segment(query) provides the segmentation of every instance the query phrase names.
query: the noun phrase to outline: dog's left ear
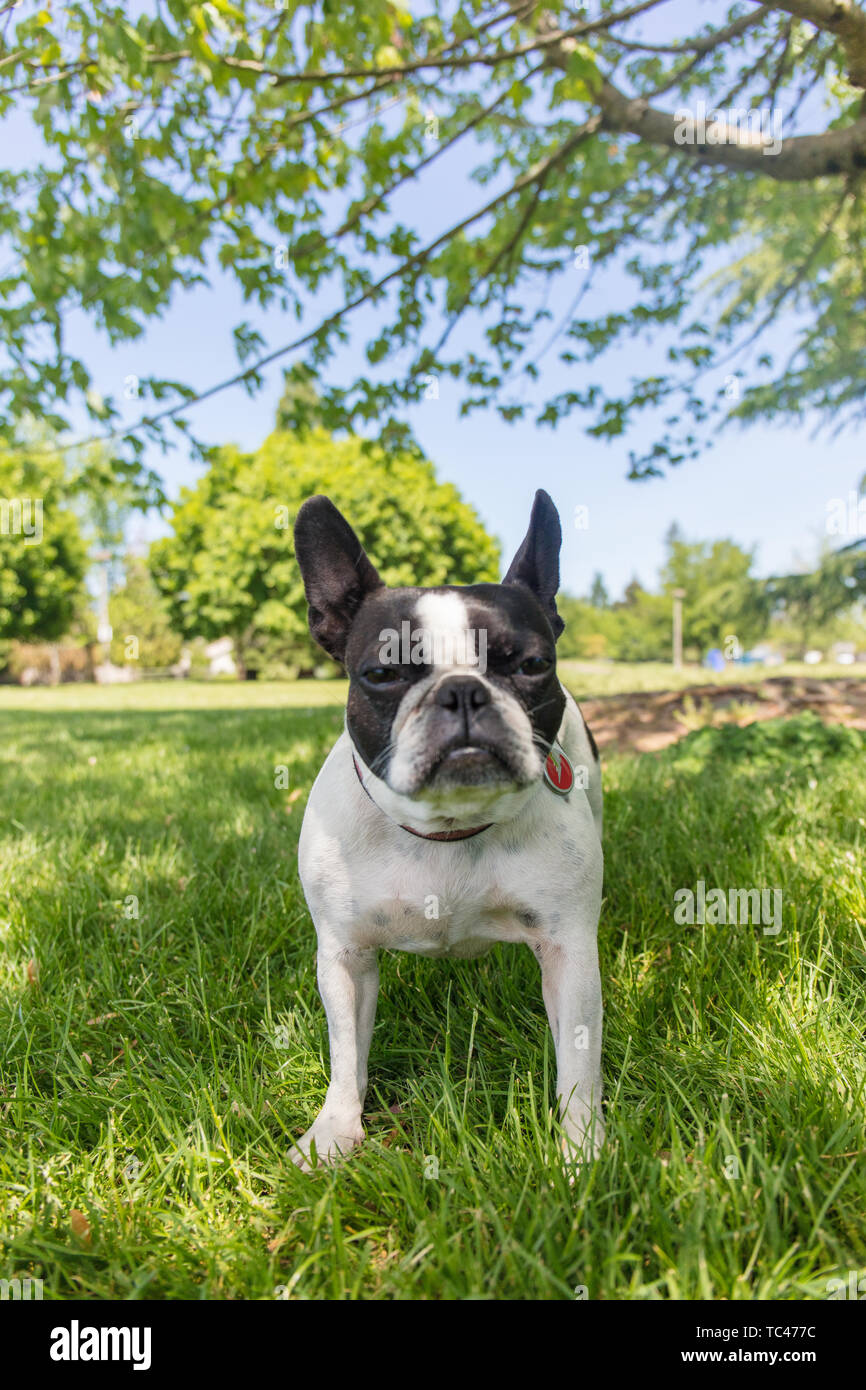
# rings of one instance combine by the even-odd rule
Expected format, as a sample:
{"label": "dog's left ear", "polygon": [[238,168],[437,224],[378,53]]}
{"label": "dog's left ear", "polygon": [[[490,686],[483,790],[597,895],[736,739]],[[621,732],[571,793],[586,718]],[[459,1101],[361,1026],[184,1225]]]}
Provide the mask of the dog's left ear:
{"label": "dog's left ear", "polygon": [[308,617],[312,636],[333,658],[343,663],[349,631],[363,601],[368,594],[383,586],[383,582],[351,527],[329,498],[319,494],[307,500],[298,511],[294,531],[295,554],[302,574],[308,605]]}
{"label": "dog's left ear", "polygon": [[525,585],[535,594],[551,624],[555,638],[559,637],[565,626],[556,609],[555,597],[559,586],[559,555],[562,537],[559,515],[551,497],[540,488],[535,495],[528,531],[509,568],[503,583]]}

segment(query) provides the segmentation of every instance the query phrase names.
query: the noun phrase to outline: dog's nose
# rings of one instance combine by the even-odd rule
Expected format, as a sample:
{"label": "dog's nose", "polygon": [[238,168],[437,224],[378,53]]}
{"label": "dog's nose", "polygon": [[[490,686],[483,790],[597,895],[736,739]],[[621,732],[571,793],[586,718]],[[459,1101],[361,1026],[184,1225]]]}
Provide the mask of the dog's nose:
{"label": "dog's nose", "polygon": [[472,712],[490,703],[490,696],[487,687],[474,676],[455,676],[445,679],[438,687],[434,697],[437,705],[449,711],[460,712],[467,716]]}

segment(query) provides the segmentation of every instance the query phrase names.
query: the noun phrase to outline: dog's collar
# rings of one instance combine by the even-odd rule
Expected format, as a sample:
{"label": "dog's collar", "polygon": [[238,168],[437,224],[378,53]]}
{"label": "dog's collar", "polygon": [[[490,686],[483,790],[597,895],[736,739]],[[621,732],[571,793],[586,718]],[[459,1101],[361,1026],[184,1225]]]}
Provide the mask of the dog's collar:
{"label": "dog's collar", "polygon": [[[445,842],[464,840],[479,834],[491,827],[491,822],[481,826],[467,829],[426,834],[406,825],[400,825],[402,829],[415,836],[427,840]],[[372,801],[372,797],[364,783],[363,777],[356,757],[353,752],[353,764],[360,783],[366,794]]]}

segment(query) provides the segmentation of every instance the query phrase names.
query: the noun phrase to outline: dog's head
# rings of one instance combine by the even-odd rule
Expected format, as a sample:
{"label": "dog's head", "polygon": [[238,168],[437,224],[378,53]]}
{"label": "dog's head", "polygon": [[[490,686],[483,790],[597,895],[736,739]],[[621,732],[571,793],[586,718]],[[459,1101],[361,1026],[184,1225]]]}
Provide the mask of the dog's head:
{"label": "dog's head", "polygon": [[518,795],[540,780],[547,754],[562,721],[565,699],[556,674],[556,640],[563,627],[554,602],[559,580],[560,521],[549,495],[537,491],[526,536],[502,582],[432,588],[386,588],[347,521],[325,496],[311,497],[299,511],[295,527],[295,548],[305,585],[312,636],[347,671],[350,681],[346,724],[357,753],[372,777],[364,780],[386,812],[425,824],[463,822],[481,813],[488,819],[507,818],[524,798]]}

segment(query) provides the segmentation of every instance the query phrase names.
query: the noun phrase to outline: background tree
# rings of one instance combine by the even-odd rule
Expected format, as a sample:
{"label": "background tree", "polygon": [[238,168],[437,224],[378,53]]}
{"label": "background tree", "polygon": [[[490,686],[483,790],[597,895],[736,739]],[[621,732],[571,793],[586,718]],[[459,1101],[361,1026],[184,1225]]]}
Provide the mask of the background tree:
{"label": "background tree", "polygon": [[98,555],[110,557],[100,562],[107,565],[109,586],[111,590],[123,581],[127,529],[141,501],[141,491],[125,469],[116,469],[116,461],[111,451],[100,443],[94,443],[67,452],[70,500],[91,553],[91,558]]}
{"label": "background tree", "polygon": [[614,621],[614,651],[617,659],[626,661],[671,660],[671,633],[672,611],[671,600],[667,595],[650,593],[634,579],[627,587],[622,601],[613,605],[612,614]]}
{"label": "background tree", "polygon": [[601,607],[593,602],[562,594],[556,603],[566,625],[558,644],[558,653],[562,658],[575,657],[588,660],[602,659],[632,661],[665,661],[671,658],[671,601],[668,596],[649,592],[634,578],[627,587],[622,600]]}
{"label": "background tree", "polygon": [[744,651],[766,633],[771,605],[763,584],[751,575],[755,555],[729,540],[691,543],[679,538],[679,532],[669,532],[666,539],[668,555],[661,572],[662,591],[671,596],[674,588],[682,587],[686,594],[683,605],[683,638],[685,647],[697,648],[702,655],[712,646],[724,646],[727,637],[735,637]]}
{"label": "background tree", "polygon": [[772,604],[778,629],[790,641],[796,641],[805,648],[824,645],[833,640],[853,641],[862,647],[866,638],[863,623],[863,601],[866,594],[866,541],[858,540],[835,551],[825,547],[815,570],[768,580],[765,585],[766,599]]}
{"label": "background tree", "polygon": [[157,586],[168,601],[173,628],[187,636],[214,639],[230,634],[244,672],[274,676],[291,675],[325,665],[326,659],[309,637],[303,587],[293,551],[292,528],[300,503],[313,493],[324,492],[345,512],[386,583],[397,585],[464,583],[498,578],[499,548],[453,485],[436,482],[432,464],[412,454],[388,455],[356,438],[334,439],[321,429],[312,429],[301,439],[278,430],[251,456],[229,447],[213,451],[208,470],[193,489],[185,489],[171,515],[173,535],[153,543],[149,561]]}
{"label": "background tree", "polygon": [[54,641],[62,637],[86,604],[85,578],[88,566],[86,545],[70,502],[69,482],[63,454],[49,449],[46,437],[36,441],[35,458],[24,444],[14,449],[0,449],[0,640]]}
{"label": "background tree", "polygon": [[610,600],[603,576],[600,572],[596,572],[593,579],[589,597],[589,601],[592,606],[598,608],[606,608],[609,604]]}
{"label": "background tree", "polygon": [[[296,381],[315,384],[326,428],[374,421],[384,443],[405,446],[404,404],[422,397],[431,373],[461,381],[464,408],[495,407],[506,420],[530,415],[551,427],[578,408],[599,438],[618,438],[642,411],[651,411],[656,437],[648,450],[629,454],[634,477],[695,454],[720,422],[820,412],[836,425],[863,418],[866,341],[863,175],[866,168],[866,12],[851,0],[795,0],[715,6],[712,18],[669,0],[534,4],[493,0],[405,8],[391,0],[171,1],[135,14],[109,0],[76,0],[75,4],[5,6],[0,13],[0,113],[30,113],[47,147],[44,161],[0,171],[0,229],[12,255],[0,278],[0,414],[12,428],[27,411],[62,429],[73,405],[85,407],[96,428],[122,435],[114,460],[139,460],[145,439],[164,438],[168,422],[188,433],[193,402],[234,381],[256,390],[269,363],[284,360]],[[176,382],[142,374],[143,419],[122,428],[116,400],[100,392],[67,342],[66,318],[83,313],[115,342],[134,339],[216,263],[234,276],[246,301],[300,319],[296,334],[269,344],[249,320],[232,325],[239,369],[224,383]],[[610,392],[591,364],[634,334],[650,334],[659,349],[651,371]],[[401,196],[450,159],[455,194],[436,229],[420,225],[420,200]],[[369,370],[353,381],[335,381],[334,355],[363,308]],[[586,295],[615,265],[628,280],[615,308],[588,312]],[[553,344],[573,381],[544,400],[534,386]],[[788,330],[779,359],[766,330],[784,313]],[[288,427],[309,413],[301,393],[283,414]],[[765,110],[766,124],[749,127],[736,113]],[[141,474],[142,494],[160,495],[158,478]]]}
{"label": "background tree", "polygon": [[667,556],[659,575],[659,592],[648,592],[636,577],[628,583],[621,601],[600,607],[595,601],[601,576],[595,575],[589,600],[562,595],[557,604],[567,626],[557,646],[560,656],[635,661],[670,661],[672,652],[672,589],[682,587],[686,592],[683,608],[684,648],[691,659],[700,659],[713,646],[722,647],[730,659],[739,653],[729,639],[735,638],[743,652],[766,638],[796,660],[810,647],[827,651],[836,641],[851,643],[859,650],[866,648],[866,541],[858,540],[835,551],[826,546],[814,568],[792,575],[758,579],[752,575],[753,555],[730,541],[688,542],[678,525],[672,525],[665,537]]}
{"label": "background tree", "polygon": [[557,609],[566,627],[557,642],[557,658],[607,658],[613,655],[610,649],[609,631],[602,631],[599,611],[586,601],[563,592],[557,598]]}
{"label": "background tree", "polygon": [[118,665],[129,665],[140,671],[164,671],[177,663],[181,655],[182,638],[172,629],[167,604],[155,584],[146,561],[137,555],[127,555],[124,562],[124,582],[110,597],[109,612],[112,627],[111,660]]}

